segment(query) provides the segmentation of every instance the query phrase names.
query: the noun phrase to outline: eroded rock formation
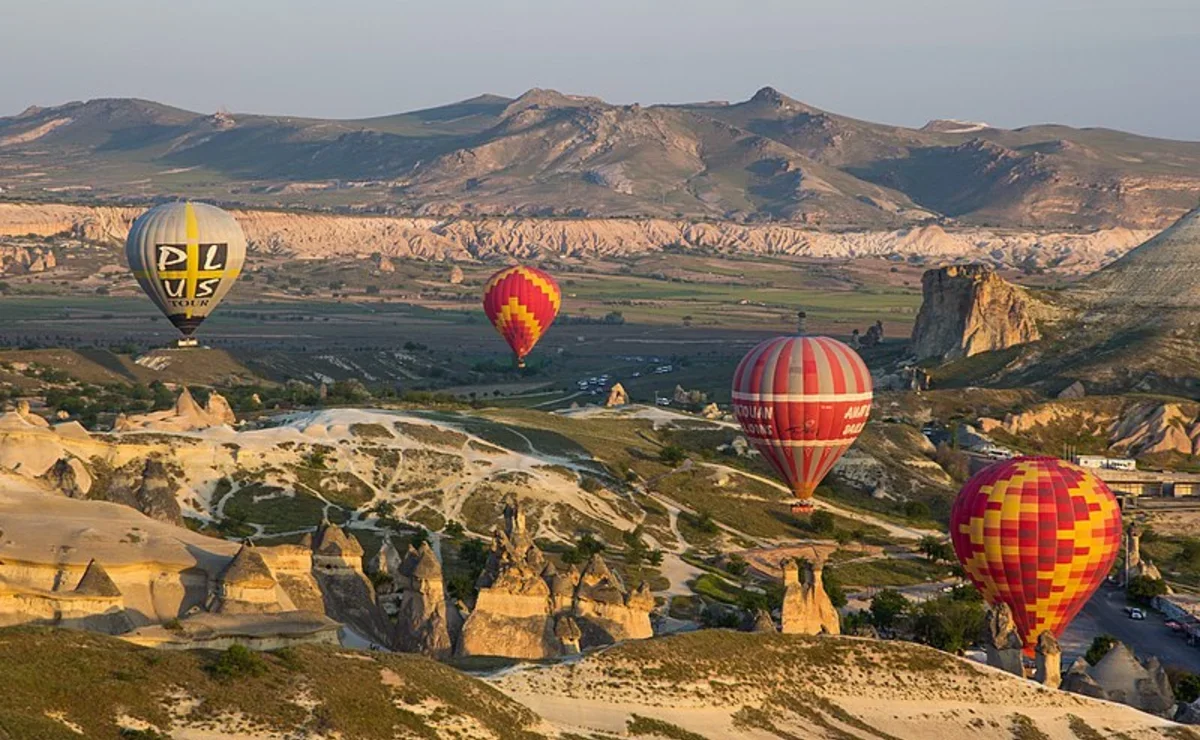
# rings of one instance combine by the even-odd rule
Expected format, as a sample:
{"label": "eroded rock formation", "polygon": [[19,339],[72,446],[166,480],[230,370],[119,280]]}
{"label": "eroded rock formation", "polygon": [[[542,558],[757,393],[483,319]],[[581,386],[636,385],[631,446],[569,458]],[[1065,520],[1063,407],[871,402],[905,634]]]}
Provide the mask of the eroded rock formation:
{"label": "eroded rock formation", "polygon": [[927,271],[922,278],[923,300],[912,332],[912,348],[918,359],[931,358],[954,359],[1011,347],[1038,340],[1042,337],[1035,319],[1046,312],[1024,289],[1006,282],[990,266],[977,265],[951,266]]}
{"label": "eroded rock formation", "polygon": [[407,573],[408,583],[400,600],[397,618],[397,647],[403,651],[420,653],[436,658],[450,657],[452,649],[442,567],[428,543],[424,543],[415,551],[412,564]]}
{"label": "eroded rock formation", "polygon": [[804,634],[808,635],[825,634],[840,635],[840,620],[837,612],[825,591],[822,579],[822,565],[805,560],[802,581],[800,577],[800,566],[793,558],[781,563],[785,589],[781,614],[782,632],[786,634]]}
{"label": "eroded rock formation", "polygon": [[1129,648],[1122,643],[1117,643],[1095,666],[1089,667],[1081,659],[1074,664],[1062,684],[1064,690],[1126,704],[1151,714],[1166,717],[1174,716],[1175,698],[1166,672],[1157,658],[1153,656],[1143,662],[1138,660]]}
{"label": "eroded rock formation", "polygon": [[605,407],[609,408],[627,405],[630,402],[628,396],[622,384],[617,383],[612,386],[605,402]]}
{"label": "eroded rock formation", "polygon": [[1036,661],[1034,680],[1050,688],[1058,688],[1061,683],[1061,670],[1062,652],[1057,640],[1049,630],[1042,632],[1038,637],[1035,653]]}
{"label": "eroded rock formation", "polygon": [[599,554],[593,556],[581,572],[572,566],[562,572],[547,561],[526,530],[524,513],[516,501],[505,505],[505,529],[496,531],[486,568],[480,577],[478,597],[464,624],[456,649],[459,656],[490,655],[530,659],[554,657],[587,647],[653,636],[649,616],[655,601],[646,583],[628,592],[618,575],[612,572]]}
{"label": "eroded rock formation", "polygon": [[1022,658],[1023,644],[1010,608],[1007,604],[1001,603],[989,609],[983,639],[988,665],[1021,677],[1025,676]]}

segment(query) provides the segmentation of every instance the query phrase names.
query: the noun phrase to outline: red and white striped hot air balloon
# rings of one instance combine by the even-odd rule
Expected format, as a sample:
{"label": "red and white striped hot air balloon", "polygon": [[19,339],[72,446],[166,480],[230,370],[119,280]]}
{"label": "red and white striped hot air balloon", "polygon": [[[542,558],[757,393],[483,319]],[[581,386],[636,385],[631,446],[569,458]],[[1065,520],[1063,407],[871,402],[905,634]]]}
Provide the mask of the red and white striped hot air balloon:
{"label": "red and white striped hot air balloon", "polygon": [[867,422],[872,402],[872,378],[862,358],[847,345],[828,337],[788,336],[763,341],[746,355],[735,370],[732,388],[734,413],[748,438],[791,487],[799,501],[793,508],[797,511],[811,511],[813,492],[836,462],[858,437]]}

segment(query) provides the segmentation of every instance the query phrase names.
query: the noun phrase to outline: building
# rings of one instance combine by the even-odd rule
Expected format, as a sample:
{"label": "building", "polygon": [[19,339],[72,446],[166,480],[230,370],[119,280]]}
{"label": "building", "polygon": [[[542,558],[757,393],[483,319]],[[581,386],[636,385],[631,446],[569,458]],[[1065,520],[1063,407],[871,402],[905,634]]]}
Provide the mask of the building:
{"label": "building", "polygon": [[1136,460],[1132,458],[1112,458],[1103,456],[1091,455],[1075,455],[1073,462],[1078,465],[1085,468],[1094,469],[1129,471],[1137,471]]}

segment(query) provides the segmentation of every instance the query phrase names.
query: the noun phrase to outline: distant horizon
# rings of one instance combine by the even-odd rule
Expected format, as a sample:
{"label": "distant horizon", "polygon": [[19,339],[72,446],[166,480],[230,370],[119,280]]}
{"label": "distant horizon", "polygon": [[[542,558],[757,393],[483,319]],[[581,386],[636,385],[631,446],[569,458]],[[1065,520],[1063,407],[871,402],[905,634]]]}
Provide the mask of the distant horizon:
{"label": "distant horizon", "polygon": [[47,110],[77,103],[85,103],[102,100],[139,100],[205,116],[222,110],[232,115],[307,119],[352,122],[415,113],[467,102],[478,98],[493,97],[513,101],[534,90],[543,90],[579,98],[599,98],[602,102],[615,106],[639,105],[645,107],[659,107],[713,105],[733,105],[750,101],[759,90],[771,88],[798,102],[828,113],[880,125],[895,126],[916,130],[933,121],[953,121],[965,123],[984,124],[996,129],[1013,130],[1038,126],[1063,126],[1078,130],[1097,129],[1113,130],[1140,136],[1191,143],[1200,143],[1200,132],[1193,138],[1163,136],[1100,123],[1094,124],[1067,123],[1053,120],[1030,121],[1013,125],[1004,125],[979,117],[962,116],[946,117],[931,116],[917,122],[901,122],[866,118],[827,107],[802,98],[774,85],[760,85],[742,97],[726,98],[711,97],[693,100],[659,101],[634,100],[630,101],[616,101],[592,94],[539,86],[530,86],[518,93],[506,94],[487,91],[419,107],[393,110],[360,116],[339,116],[317,115],[286,111],[238,110],[223,105],[207,111],[165,100],[136,96],[99,95],[47,104],[33,103],[11,113],[0,112],[0,119],[15,118],[31,108]]}
{"label": "distant horizon", "polygon": [[915,128],[932,119],[978,120],[1006,129],[1045,123],[1113,129],[1168,139],[1200,140],[1200,3],[1190,0],[981,0],[861,0],[848,4],[800,0],[746,0],[736,4],[713,0],[608,0],[604,4],[565,0],[437,0],[346,0],[337,4],[308,0],[211,0],[202,7],[150,0],[14,0],[5,11],[6,27],[14,30],[0,47],[0,68],[7,72],[0,93],[0,111],[16,114],[31,105],[48,106],[96,97],[143,98],[199,112],[230,111],[329,119],[359,119],[429,108],[489,91],[510,97],[535,86],[622,103],[675,104],[716,99],[741,100],[765,84],[824,110],[863,120]]}

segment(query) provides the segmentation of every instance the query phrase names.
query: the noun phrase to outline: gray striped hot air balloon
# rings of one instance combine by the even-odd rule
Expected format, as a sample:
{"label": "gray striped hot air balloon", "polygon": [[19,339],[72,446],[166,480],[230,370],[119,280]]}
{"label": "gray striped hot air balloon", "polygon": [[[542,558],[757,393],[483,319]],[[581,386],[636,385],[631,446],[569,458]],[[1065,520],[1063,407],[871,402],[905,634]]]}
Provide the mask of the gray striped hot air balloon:
{"label": "gray striped hot air balloon", "polygon": [[230,214],[216,207],[201,203],[177,202],[156,206],[137,218],[131,228],[126,245],[126,255],[130,268],[143,290],[184,336],[181,346],[194,345],[193,333],[223,299],[240,273],[244,264],[247,242],[241,227]]}

